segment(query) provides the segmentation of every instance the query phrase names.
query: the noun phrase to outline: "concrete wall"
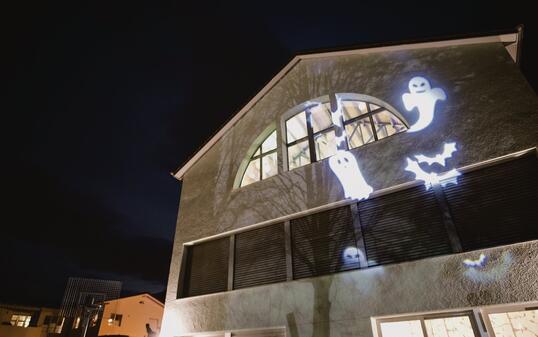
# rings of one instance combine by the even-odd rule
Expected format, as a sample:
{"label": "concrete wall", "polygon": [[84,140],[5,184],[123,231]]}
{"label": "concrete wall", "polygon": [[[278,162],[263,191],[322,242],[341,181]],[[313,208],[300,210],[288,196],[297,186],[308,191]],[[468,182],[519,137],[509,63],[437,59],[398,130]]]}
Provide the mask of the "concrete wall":
{"label": "concrete wall", "polygon": [[[434,123],[421,132],[399,134],[353,150],[361,169],[369,184],[376,190],[413,180],[414,176],[403,170],[406,156],[419,153],[435,153],[441,150],[443,141],[456,141],[459,149],[452,162],[455,168],[536,146],[538,142],[538,100],[501,43],[484,44],[311,59],[301,61],[265,96],[214,146],[187,172],[184,178],[167,294],[165,325],[173,332],[204,331],[287,324],[282,315],[269,314],[270,307],[285,307],[302,326],[300,336],[311,336],[306,332],[321,322],[302,321],[300,308],[312,306],[314,302],[321,306],[330,305],[326,296],[313,296],[317,284],[324,289],[323,282],[344,282],[340,287],[329,286],[324,292],[352,292],[356,287],[374,283],[376,270],[398,270],[383,282],[392,287],[400,276],[410,287],[416,281],[423,286],[429,284],[419,280],[433,277],[427,273],[430,264],[445,261],[457,269],[456,257],[446,257],[378,269],[360,271],[306,281],[294,282],[192,299],[176,300],[179,273],[183,243],[193,240],[305,210],[343,199],[343,191],[330,171],[326,160],[293,170],[239,189],[233,189],[233,183],[239,167],[256,137],[271,124],[280,125],[280,118],[286,111],[307,100],[334,92],[360,93],[376,97],[395,107],[413,124],[417,113],[405,111],[401,98],[412,76],[420,75],[429,79],[432,87],[442,87],[449,98],[437,107]],[[428,310],[434,302],[389,303],[376,297],[391,292],[388,286],[375,296],[361,297],[360,302],[369,304],[346,303],[338,305],[340,311],[358,313],[363,317],[400,311],[396,306],[400,305],[411,311]],[[444,307],[459,306],[467,302],[453,299],[454,291],[444,292],[439,288]],[[343,280],[344,275],[370,275],[372,282],[358,281],[347,284]],[[251,305],[261,307],[235,316],[233,305],[243,307]],[[362,325],[343,335],[358,335],[368,323],[361,320],[350,320]],[[531,298],[515,292],[510,298],[516,302]],[[277,299],[281,294],[283,303],[268,303],[262,299]],[[290,299],[296,304],[284,303]],[[522,278],[519,283],[527,285]],[[347,320],[338,318],[330,321]]]}
{"label": "concrete wall", "polygon": [[[114,335],[126,335],[130,337],[147,337],[146,324],[150,324],[150,326],[154,332],[158,333],[161,326],[162,318],[164,309],[162,304],[151,297],[146,295],[138,295],[119,299],[106,302],[98,334],[99,336]],[[108,325],[108,321],[112,313],[122,315],[121,326]]]}
{"label": "concrete wall", "polygon": [[25,328],[12,326],[0,325],[0,337],[44,337],[47,335],[46,331],[46,327],[29,327]]}

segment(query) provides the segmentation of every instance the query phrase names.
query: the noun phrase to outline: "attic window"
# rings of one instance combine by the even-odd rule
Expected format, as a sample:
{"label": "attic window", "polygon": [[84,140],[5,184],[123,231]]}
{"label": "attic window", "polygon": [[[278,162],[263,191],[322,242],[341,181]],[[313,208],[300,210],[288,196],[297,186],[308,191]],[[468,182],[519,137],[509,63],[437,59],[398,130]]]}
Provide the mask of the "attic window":
{"label": "attic window", "polygon": [[[286,120],[285,125],[288,166],[290,170],[299,167],[327,158],[335,154],[337,150],[336,137],[336,130],[337,126],[333,124],[329,102],[320,102],[316,100],[302,105],[302,109],[297,113]],[[344,131],[347,140],[346,145],[349,150],[407,130],[403,117],[387,104],[375,98],[364,95],[348,94],[337,94],[344,97],[340,102],[342,110]]]}
{"label": "attic window", "polygon": [[277,160],[277,140],[276,129],[266,137],[258,148],[254,152],[243,174],[240,185],[242,187],[251,184],[251,183],[265,179],[275,175],[278,173]]}

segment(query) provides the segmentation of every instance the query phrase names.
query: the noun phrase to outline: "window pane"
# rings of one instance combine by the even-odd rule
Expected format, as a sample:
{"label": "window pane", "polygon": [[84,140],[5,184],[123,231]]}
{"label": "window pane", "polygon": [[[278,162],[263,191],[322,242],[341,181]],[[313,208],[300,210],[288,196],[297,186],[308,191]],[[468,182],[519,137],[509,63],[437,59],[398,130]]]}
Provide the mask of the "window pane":
{"label": "window pane", "polygon": [[265,153],[272,150],[276,149],[277,145],[277,139],[276,130],[269,135],[263,143],[262,142],[261,149],[262,153]]}
{"label": "window pane", "polygon": [[275,175],[278,173],[277,164],[277,154],[276,152],[263,156],[262,159],[262,169],[263,167],[262,175],[262,179],[266,179],[267,178]]}
{"label": "window pane", "polygon": [[254,154],[253,156],[256,156],[260,155],[261,151],[260,152],[261,147],[258,147],[258,148]]}
{"label": "window pane", "polygon": [[292,146],[288,147],[288,161],[290,170],[310,163],[310,157],[309,150],[308,141],[303,141]]}
{"label": "window pane", "polygon": [[382,335],[382,337],[425,337],[423,334],[420,321],[418,320],[413,320],[411,321],[389,322],[380,324]]}
{"label": "window pane", "polygon": [[327,132],[316,135],[314,140],[315,142],[316,155],[318,161],[319,160],[326,158],[335,154],[337,150],[337,146],[335,138],[335,132],[336,131],[332,130]]}
{"label": "window pane", "polygon": [[289,143],[307,136],[306,115],[304,111],[286,121],[287,141]]}
{"label": "window pane", "polygon": [[251,161],[248,165],[244,175],[241,182],[241,186],[245,186],[252,183],[260,180],[260,159],[256,159]]}
{"label": "window pane", "polygon": [[370,109],[370,111],[373,111],[380,108],[380,107],[374,104],[369,103]]}
{"label": "window pane", "polygon": [[375,127],[378,139],[382,139],[391,135],[406,130],[405,125],[397,118],[391,113],[385,110],[375,114],[371,117],[373,117]]}
{"label": "window pane", "polygon": [[332,122],[330,109],[330,105],[324,104],[320,104],[316,106],[309,109],[311,113],[311,121],[314,134],[315,133],[326,129],[332,126]]}
{"label": "window pane", "polygon": [[488,314],[496,337],[533,337],[538,336],[538,310],[527,310],[523,311],[491,314]]}
{"label": "window pane", "polygon": [[475,337],[471,322],[468,316],[462,316],[458,317],[451,317],[425,320],[425,324],[428,337]]}
{"label": "window pane", "polygon": [[354,148],[374,141],[375,140],[373,135],[371,126],[369,118],[364,118],[359,120],[352,123],[346,125],[345,127],[349,143],[349,148]]}
{"label": "window pane", "polygon": [[348,120],[359,116],[363,114],[368,112],[367,110],[366,103],[358,101],[344,101],[342,102],[343,108],[343,114],[344,120]]}

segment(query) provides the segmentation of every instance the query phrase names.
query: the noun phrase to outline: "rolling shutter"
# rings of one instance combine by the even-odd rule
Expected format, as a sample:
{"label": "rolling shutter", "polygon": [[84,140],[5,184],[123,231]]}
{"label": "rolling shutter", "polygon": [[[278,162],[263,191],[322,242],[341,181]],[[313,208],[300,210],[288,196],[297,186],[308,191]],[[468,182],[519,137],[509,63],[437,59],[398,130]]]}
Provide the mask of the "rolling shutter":
{"label": "rolling shutter", "polygon": [[191,246],[187,252],[187,265],[185,279],[185,289],[183,292],[186,297],[225,291],[227,290],[228,276],[228,268],[229,246],[230,238],[226,237],[219,239],[213,240]]}
{"label": "rolling shutter", "polygon": [[433,190],[426,191],[425,186],[422,185],[364,201],[358,204],[363,237],[369,266],[407,261],[444,254],[448,254],[452,252],[446,229],[442,221],[441,212],[437,203]]}
{"label": "rolling shutter", "polygon": [[242,288],[259,285],[286,281],[286,259],[284,229],[284,224],[280,223],[241,233],[235,235],[235,244],[234,289]]}
{"label": "rolling shutter", "polygon": [[535,155],[530,155],[519,159],[467,173],[460,177],[458,185],[447,186],[444,190],[449,207],[464,250],[471,250],[530,240],[538,239],[538,227],[537,223],[538,215],[538,181],[537,177],[538,169],[538,161]]}
{"label": "rolling shutter", "polygon": [[345,270],[354,269],[359,268],[359,263],[345,264],[341,255],[347,247],[356,247],[356,241],[354,233],[353,219],[350,206],[345,206],[295,219],[290,221],[293,264],[293,274],[295,279],[323,275]]}

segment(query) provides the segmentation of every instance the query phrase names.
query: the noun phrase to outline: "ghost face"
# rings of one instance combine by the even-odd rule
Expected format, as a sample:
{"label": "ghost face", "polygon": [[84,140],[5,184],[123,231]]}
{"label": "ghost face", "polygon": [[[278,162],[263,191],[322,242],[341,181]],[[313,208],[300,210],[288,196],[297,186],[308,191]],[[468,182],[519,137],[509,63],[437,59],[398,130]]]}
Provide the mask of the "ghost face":
{"label": "ghost face", "polygon": [[412,78],[409,83],[409,89],[411,93],[416,93],[421,94],[419,93],[424,93],[431,90],[431,87],[429,81],[422,77],[418,76],[413,78]]}
{"label": "ghost face", "polygon": [[348,265],[357,264],[361,261],[360,260],[361,253],[359,249],[351,246],[352,247],[347,247],[344,251],[342,255],[342,257],[344,265]]}
{"label": "ghost face", "polygon": [[354,170],[354,171],[358,169],[358,167],[355,159],[351,153],[343,151],[341,151],[334,156],[334,166],[333,170],[336,169],[337,171],[346,172],[346,173],[350,171],[350,170]]}

